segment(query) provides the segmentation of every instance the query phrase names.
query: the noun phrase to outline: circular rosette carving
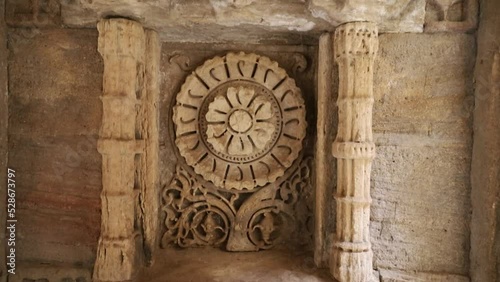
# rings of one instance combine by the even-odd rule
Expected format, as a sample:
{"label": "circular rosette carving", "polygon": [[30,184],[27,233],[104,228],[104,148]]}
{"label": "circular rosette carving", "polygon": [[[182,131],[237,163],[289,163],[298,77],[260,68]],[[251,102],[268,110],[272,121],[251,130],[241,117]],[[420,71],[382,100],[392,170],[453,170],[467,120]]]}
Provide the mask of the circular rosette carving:
{"label": "circular rosette carving", "polygon": [[207,180],[224,189],[250,190],[273,181],[284,174],[285,170],[290,167],[302,148],[302,142],[306,133],[305,108],[301,93],[294,80],[274,62],[267,58],[254,54],[230,53],[223,57],[216,57],[207,61],[188,77],[177,96],[173,119],[175,125],[176,143],[180,153],[195,172],[201,175]]}

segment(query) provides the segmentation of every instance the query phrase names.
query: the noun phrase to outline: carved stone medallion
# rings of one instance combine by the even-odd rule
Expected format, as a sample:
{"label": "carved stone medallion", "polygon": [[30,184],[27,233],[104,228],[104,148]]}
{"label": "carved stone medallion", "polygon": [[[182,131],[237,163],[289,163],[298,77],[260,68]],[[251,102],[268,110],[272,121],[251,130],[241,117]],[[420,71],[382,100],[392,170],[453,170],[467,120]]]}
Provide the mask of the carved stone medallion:
{"label": "carved stone medallion", "polygon": [[306,133],[305,108],[300,90],[282,68],[268,58],[254,54],[230,53],[223,57],[216,57],[207,61],[188,76],[177,97],[173,118],[176,137],[175,142],[182,156],[194,171],[221,189],[251,190],[274,181],[284,173],[298,156]]}

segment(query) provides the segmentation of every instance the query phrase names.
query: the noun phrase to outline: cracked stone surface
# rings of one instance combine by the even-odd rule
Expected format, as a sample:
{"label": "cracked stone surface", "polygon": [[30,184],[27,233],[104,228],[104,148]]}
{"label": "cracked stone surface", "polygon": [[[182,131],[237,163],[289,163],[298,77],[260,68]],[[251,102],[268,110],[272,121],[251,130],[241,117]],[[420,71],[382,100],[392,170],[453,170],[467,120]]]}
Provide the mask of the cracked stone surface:
{"label": "cracked stone surface", "polygon": [[335,29],[339,24],[351,21],[373,21],[377,23],[381,32],[423,32],[425,16],[425,0],[380,1],[354,0],[265,0],[261,1],[247,0],[232,1],[228,0],[209,0],[189,1],[171,0],[167,1],[153,0],[129,0],[125,1],[87,0],[63,0],[61,4],[61,16],[63,24],[73,27],[94,27],[99,18],[119,15],[138,20],[146,27],[157,30],[163,40],[169,41],[210,42],[233,41],[256,42],[281,42],[285,43],[312,42],[322,31]]}

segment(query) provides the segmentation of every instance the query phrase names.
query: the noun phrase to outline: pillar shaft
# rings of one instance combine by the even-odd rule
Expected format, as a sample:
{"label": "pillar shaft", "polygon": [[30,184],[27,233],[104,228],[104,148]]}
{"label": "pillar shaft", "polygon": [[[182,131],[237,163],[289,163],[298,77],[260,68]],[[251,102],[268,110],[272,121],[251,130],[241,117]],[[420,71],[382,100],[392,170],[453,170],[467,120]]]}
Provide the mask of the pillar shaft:
{"label": "pillar shaft", "polygon": [[102,180],[103,188],[101,196],[102,204],[102,217],[101,230],[96,261],[94,269],[93,281],[122,281],[131,279],[138,268],[140,255],[140,238],[136,225],[138,198],[138,190],[135,186],[136,164],[136,155],[143,151],[143,142],[136,140],[136,121],[138,102],[138,94],[141,89],[142,73],[144,61],[145,45],[145,37],[143,28],[139,23],[122,19],[103,20],[98,24],[99,36],[99,51],[103,58],[104,63],[103,86],[103,114],[98,149],[102,156]]}
{"label": "pillar shaft", "polygon": [[354,22],[339,26],[335,32],[334,39],[334,58],[338,65],[339,79],[339,92],[338,101],[339,121],[337,135],[332,147],[333,154],[337,159],[337,189],[335,197],[337,202],[336,219],[336,231],[331,260],[331,272],[338,281],[372,281],[372,254],[369,231],[370,215],[370,180],[371,164],[375,151],[372,134],[373,78],[373,66],[378,47],[378,33],[377,28],[374,24],[365,22]]}

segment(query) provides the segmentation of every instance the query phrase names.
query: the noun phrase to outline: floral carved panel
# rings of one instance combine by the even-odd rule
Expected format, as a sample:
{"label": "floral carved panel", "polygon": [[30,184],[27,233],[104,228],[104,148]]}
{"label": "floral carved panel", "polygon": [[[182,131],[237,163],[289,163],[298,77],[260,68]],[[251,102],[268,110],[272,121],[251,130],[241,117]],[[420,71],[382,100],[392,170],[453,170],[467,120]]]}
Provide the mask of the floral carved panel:
{"label": "floral carved panel", "polygon": [[299,226],[306,227],[310,211],[298,215],[296,211],[311,209],[298,198],[311,198],[311,159],[303,157],[303,142],[306,136],[306,109],[301,91],[287,72],[267,57],[240,52],[207,60],[187,77],[176,97],[172,118],[175,137],[174,142],[179,155],[178,162],[172,181],[164,187],[162,196],[166,230],[161,245],[175,244],[182,247],[209,245],[223,246],[232,251],[246,251],[270,248],[281,240],[282,235],[291,233]]}

